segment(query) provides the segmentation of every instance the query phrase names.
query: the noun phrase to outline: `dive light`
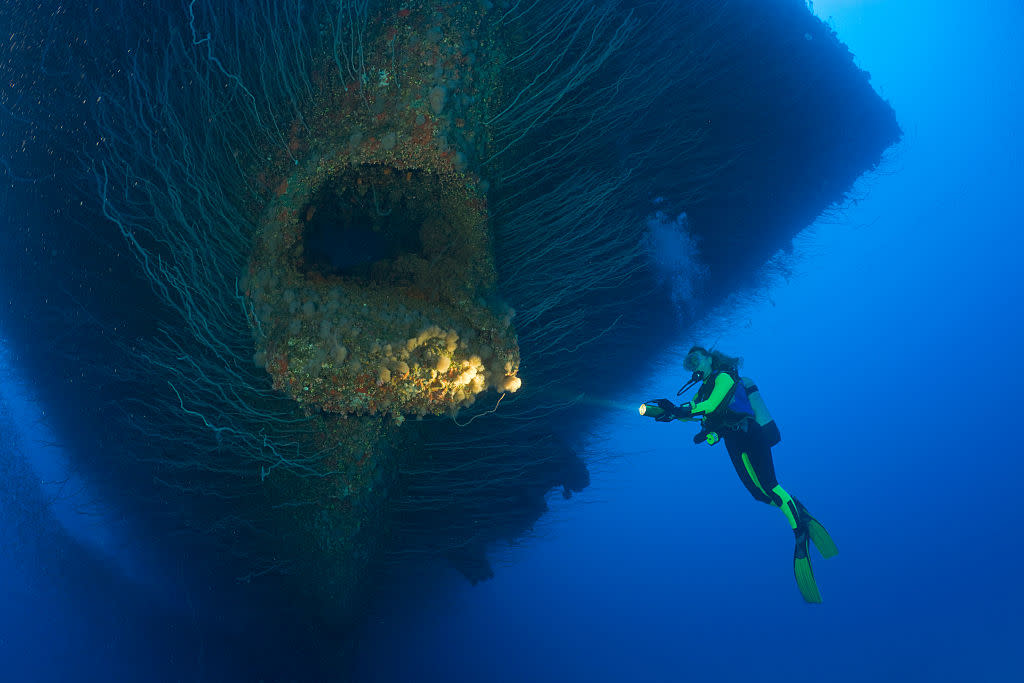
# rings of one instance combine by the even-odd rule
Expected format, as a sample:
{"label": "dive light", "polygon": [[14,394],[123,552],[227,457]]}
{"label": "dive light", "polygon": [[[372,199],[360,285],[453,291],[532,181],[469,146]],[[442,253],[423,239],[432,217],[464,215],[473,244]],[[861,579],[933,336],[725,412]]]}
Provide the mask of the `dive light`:
{"label": "dive light", "polygon": [[649,401],[640,405],[639,410],[639,415],[646,416],[657,419],[665,414],[665,410],[660,407],[655,401]]}

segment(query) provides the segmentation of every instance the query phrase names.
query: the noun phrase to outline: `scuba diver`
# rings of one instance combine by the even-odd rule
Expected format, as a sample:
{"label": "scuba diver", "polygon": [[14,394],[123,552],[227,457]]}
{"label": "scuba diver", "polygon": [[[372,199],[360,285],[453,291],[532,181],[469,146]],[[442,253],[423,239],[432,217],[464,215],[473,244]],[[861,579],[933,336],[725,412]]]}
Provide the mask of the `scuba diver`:
{"label": "scuba diver", "polygon": [[683,421],[700,421],[702,430],[694,437],[694,443],[705,442],[712,446],[720,440],[724,441],[732,463],[743,484],[756,500],[779,507],[785,515],[795,535],[794,572],[802,597],[809,603],[821,603],[821,597],[814,579],[809,553],[809,541],[813,543],[824,558],[830,558],[838,552],[836,546],[825,529],[808,511],[805,506],[777,483],[771,448],[780,442],[781,435],[753,381],[737,374],[741,359],[728,356],[718,351],[695,346],[688,351],[683,367],[692,373],[691,380],[677,392],[677,397],[696,384],[700,385],[692,401],[677,406],[667,399],[650,400],[640,407],[640,414],[649,416],[660,422]]}

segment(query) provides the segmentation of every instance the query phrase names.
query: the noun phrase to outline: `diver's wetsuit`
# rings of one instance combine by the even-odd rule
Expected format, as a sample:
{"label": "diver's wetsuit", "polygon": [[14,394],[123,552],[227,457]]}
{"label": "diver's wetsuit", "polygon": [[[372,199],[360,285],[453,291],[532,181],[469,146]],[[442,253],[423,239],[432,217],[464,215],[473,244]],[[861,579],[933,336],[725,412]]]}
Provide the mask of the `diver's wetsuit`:
{"label": "diver's wetsuit", "polygon": [[807,546],[812,540],[824,558],[833,557],[837,552],[836,546],[823,526],[811,516],[805,507],[777,483],[771,449],[778,439],[777,429],[771,434],[749,414],[732,411],[730,406],[739,378],[735,370],[713,372],[703,383],[691,403],[689,416],[703,416],[701,434],[716,433],[725,442],[732,464],[744,485],[756,500],[776,506],[782,510],[794,532],[795,540],[793,567],[798,586],[806,602],[818,603],[822,601],[814,577]]}
{"label": "diver's wetsuit", "polygon": [[778,484],[776,477],[771,450],[764,442],[760,427],[755,423],[746,430],[725,431],[722,436],[734,467],[741,481],[754,498],[762,502],[781,506],[781,500],[777,496],[773,497],[769,494]]}
{"label": "diver's wetsuit", "polygon": [[704,415],[703,428],[705,432],[716,432],[724,441],[734,468],[743,484],[756,500],[779,507],[785,514],[793,529],[797,528],[799,514],[791,496],[778,484],[773,463],[771,448],[763,429],[749,416],[735,414],[727,408],[739,378],[728,371],[719,371],[711,374],[702,384],[692,403],[692,415]]}

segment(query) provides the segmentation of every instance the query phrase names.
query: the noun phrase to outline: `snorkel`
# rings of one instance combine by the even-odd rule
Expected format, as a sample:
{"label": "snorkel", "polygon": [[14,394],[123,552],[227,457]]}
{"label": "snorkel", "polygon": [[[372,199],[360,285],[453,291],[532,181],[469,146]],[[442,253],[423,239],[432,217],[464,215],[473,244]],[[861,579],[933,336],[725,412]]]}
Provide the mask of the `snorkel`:
{"label": "snorkel", "polygon": [[695,370],[692,374],[690,380],[681,387],[677,392],[676,397],[680,396],[695,385],[703,381],[705,377],[705,373],[700,370]]}

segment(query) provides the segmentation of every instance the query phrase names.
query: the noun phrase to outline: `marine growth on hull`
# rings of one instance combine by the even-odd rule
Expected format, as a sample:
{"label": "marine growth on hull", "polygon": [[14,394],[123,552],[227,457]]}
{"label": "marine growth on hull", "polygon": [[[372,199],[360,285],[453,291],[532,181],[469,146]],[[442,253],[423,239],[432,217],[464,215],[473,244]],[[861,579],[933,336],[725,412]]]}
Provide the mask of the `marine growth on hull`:
{"label": "marine growth on hull", "polygon": [[262,181],[273,185],[273,195],[262,214],[244,286],[247,312],[255,339],[254,361],[271,375],[274,388],[307,405],[342,414],[389,414],[400,423],[407,415],[447,414],[472,404],[484,391],[513,392],[519,388],[519,350],[510,309],[497,298],[485,182],[473,170],[484,133],[478,122],[489,82],[475,67],[473,25],[450,39],[426,12],[401,11],[368,52],[359,80],[340,87],[325,87],[314,120],[292,123],[288,148],[294,163],[281,175],[261,173]]}

